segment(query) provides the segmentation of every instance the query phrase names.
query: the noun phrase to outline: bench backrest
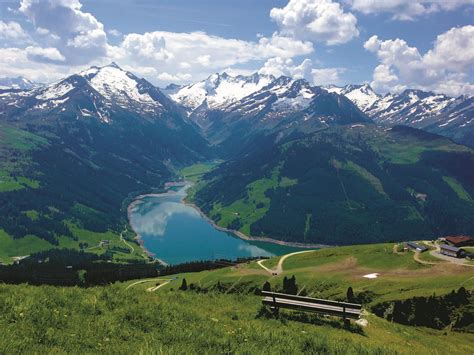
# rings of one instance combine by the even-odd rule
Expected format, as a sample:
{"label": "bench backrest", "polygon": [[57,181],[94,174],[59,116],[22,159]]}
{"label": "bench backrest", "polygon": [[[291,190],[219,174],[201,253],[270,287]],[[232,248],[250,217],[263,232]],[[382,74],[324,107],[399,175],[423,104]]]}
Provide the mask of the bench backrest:
{"label": "bench backrest", "polygon": [[287,294],[267,291],[262,291],[261,294],[267,297],[275,297],[275,298],[291,300],[317,304],[343,307],[347,309],[351,309],[360,310],[362,309],[362,305],[358,304],[321,299],[314,298],[294,295]]}

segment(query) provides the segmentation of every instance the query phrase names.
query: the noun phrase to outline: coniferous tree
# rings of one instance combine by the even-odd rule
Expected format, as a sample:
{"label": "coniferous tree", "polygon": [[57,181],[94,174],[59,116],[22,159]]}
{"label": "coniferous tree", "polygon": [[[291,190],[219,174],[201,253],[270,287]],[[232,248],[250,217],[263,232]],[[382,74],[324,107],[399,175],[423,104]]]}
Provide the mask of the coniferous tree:
{"label": "coniferous tree", "polygon": [[349,287],[347,290],[347,295],[346,293],[347,301],[350,302],[354,302],[355,299],[354,294],[352,287]]}
{"label": "coniferous tree", "polygon": [[183,278],[182,283],[179,289],[183,291],[186,291],[188,288],[187,283],[185,278]]}
{"label": "coniferous tree", "polygon": [[263,286],[263,291],[271,292],[271,286],[269,282],[267,281],[266,281]]}

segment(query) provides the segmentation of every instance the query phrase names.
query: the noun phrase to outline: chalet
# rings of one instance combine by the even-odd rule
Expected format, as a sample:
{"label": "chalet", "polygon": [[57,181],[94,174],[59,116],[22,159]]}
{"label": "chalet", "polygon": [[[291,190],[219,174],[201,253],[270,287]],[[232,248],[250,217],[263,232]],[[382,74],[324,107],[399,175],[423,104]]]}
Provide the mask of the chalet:
{"label": "chalet", "polygon": [[449,236],[445,238],[446,243],[453,246],[458,247],[474,245],[474,238],[472,238],[468,236]]}
{"label": "chalet", "polygon": [[416,251],[421,252],[427,251],[429,249],[425,246],[421,245],[414,242],[407,242],[406,245],[409,248]]}
{"label": "chalet", "polygon": [[110,240],[101,240],[99,244],[99,246],[109,246],[110,244]]}
{"label": "chalet", "polygon": [[441,254],[446,255],[452,257],[458,258],[462,256],[463,256],[464,252],[462,249],[449,245],[445,244],[441,244],[443,245],[440,245],[440,250]]}

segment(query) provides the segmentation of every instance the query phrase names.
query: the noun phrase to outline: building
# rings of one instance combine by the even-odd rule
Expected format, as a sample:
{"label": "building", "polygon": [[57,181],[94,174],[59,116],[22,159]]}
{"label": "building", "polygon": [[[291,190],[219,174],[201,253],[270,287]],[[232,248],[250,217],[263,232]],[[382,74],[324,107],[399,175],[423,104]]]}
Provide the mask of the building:
{"label": "building", "polygon": [[417,244],[418,243],[412,242],[407,242],[406,245],[409,248],[416,251],[421,252],[427,251],[429,249],[426,246]]}
{"label": "building", "polygon": [[450,245],[457,247],[468,246],[473,245],[474,247],[474,238],[472,238],[468,236],[449,236],[445,238],[445,241]]}
{"label": "building", "polygon": [[440,245],[440,250],[441,254],[446,255],[452,257],[458,258],[462,256],[463,256],[464,252],[462,249],[449,245],[445,244],[441,244],[443,245]]}

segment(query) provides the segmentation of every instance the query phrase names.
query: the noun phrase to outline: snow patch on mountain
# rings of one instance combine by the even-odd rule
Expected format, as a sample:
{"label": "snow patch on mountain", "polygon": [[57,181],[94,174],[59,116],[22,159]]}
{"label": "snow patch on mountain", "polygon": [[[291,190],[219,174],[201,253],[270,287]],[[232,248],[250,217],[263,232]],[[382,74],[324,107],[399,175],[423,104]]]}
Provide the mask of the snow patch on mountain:
{"label": "snow patch on mountain", "polygon": [[221,108],[239,100],[261,89],[276,79],[270,75],[266,75],[254,74],[250,76],[232,76],[225,73],[220,74],[214,74],[208,77],[207,79],[197,83],[178,88],[173,87],[163,91],[174,101],[180,104],[191,111],[203,106],[209,109]]}

